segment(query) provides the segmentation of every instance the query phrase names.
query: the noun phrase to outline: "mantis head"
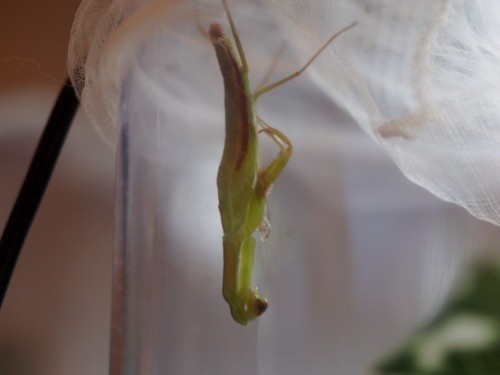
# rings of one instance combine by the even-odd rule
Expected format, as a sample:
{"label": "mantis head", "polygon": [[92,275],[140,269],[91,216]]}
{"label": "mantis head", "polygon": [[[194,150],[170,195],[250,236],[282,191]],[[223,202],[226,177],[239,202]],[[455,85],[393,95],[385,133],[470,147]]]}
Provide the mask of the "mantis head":
{"label": "mantis head", "polygon": [[258,297],[255,290],[249,288],[247,295],[245,303],[243,304],[238,301],[234,301],[230,304],[231,314],[234,320],[240,324],[245,325],[250,321],[263,314],[267,310],[268,304],[267,299],[262,297]]}

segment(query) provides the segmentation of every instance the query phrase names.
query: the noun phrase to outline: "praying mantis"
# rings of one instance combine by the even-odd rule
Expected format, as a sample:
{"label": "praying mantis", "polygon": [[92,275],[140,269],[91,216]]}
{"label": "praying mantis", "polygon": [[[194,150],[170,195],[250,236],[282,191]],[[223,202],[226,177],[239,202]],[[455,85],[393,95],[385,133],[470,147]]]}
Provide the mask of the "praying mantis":
{"label": "praying mantis", "polygon": [[[293,153],[293,144],[282,132],[269,126],[256,114],[256,101],[264,94],[281,86],[302,74],[313,61],[342,33],[355,26],[355,22],[332,35],[301,69],[273,83],[252,91],[249,81],[249,68],[234,20],[226,0],[221,0],[223,5],[236,46],[236,52],[220,23],[212,23],[209,27],[208,36],[215,50],[224,83],[225,103],[225,139],[223,153],[217,176],[219,207],[223,231],[223,297],[229,305],[232,317],[237,323],[244,325],[264,313],[269,305],[265,297],[259,295],[257,289],[251,286],[254,261],[255,244],[254,233],[267,225],[266,214],[267,196],[272,185],[284,169]],[[279,148],[279,153],[266,167],[261,168],[259,160],[259,132],[267,135]]]}

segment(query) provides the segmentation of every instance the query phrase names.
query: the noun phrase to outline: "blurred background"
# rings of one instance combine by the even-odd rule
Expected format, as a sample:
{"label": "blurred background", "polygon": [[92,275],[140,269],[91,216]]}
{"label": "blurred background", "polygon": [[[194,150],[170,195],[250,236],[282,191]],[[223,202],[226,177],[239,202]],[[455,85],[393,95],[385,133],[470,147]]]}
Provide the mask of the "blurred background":
{"label": "blurred background", "polygon": [[[0,315],[0,375],[47,374],[106,374],[108,368],[111,279],[111,261],[113,244],[114,176],[114,154],[98,137],[95,131],[83,114],[79,113],[67,139],[55,171],[23,249]],[[70,27],[79,2],[74,0],[59,0],[44,2],[29,0],[0,2],[0,227],[3,229],[27,169],[40,135],[66,75],[66,58]]]}

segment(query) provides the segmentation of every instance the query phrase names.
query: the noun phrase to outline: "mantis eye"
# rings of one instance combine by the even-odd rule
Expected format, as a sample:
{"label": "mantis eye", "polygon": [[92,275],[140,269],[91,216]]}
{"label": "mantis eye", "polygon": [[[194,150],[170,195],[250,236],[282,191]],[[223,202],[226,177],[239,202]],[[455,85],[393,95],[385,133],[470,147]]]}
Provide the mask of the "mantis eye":
{"label": "mantis eye", "polygon": [[268,307],[268,303],[266,298],[256,296],[256,291],[252,289],[249,289],[247,302],[246,306],[246,310],[248,315],[253,317],[252,319],[261,315],[266,311]]}
{"label": "mantis eye", "polygon": [[262,298],[258,298],[256,301],[256,305],[257,313],[256,311],[257,316],[259,316],[263,314],[267,309],[268,307],[268,303],[266,299]]}

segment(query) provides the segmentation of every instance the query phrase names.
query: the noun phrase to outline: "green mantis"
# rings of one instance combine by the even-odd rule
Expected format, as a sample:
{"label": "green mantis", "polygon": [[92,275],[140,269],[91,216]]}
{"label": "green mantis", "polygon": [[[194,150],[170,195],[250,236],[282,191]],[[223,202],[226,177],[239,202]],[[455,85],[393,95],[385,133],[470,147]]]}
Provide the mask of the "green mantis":
{"label": "green mantis", "polygon": [[[254,262],[255,240],[253,234],[266,223],[266,201],[269,190],[285,167],[293,152],[293,146],[290,140],[281,132],[267,125],[256,113],[256,102],[264,94],[299,76],[324,50],[338,35],[354,26],[354,23],[334,34],[309,60],[300,70],[271,84],[252,91],[249,82],[249,72],[246,59],[236,26],[226,0],[222,1],[236,46],[235,51],[230,40],[225,34],[223,27],[217,23],[212,23],[209,27],[208,36],[215,49],[224,83],[225,97],[225,140],[223,153],[217,176],[219,207],[223,231],[223,296],[229,305],[232,317],[237,322],[244,325],[264,313],[268,305],[267,300],[258,294],[257,289],[251,286]],[[259,161],[259,133],[263,133],[271,138],[279,148],[279,153],[266,167],[261,168]]]}

